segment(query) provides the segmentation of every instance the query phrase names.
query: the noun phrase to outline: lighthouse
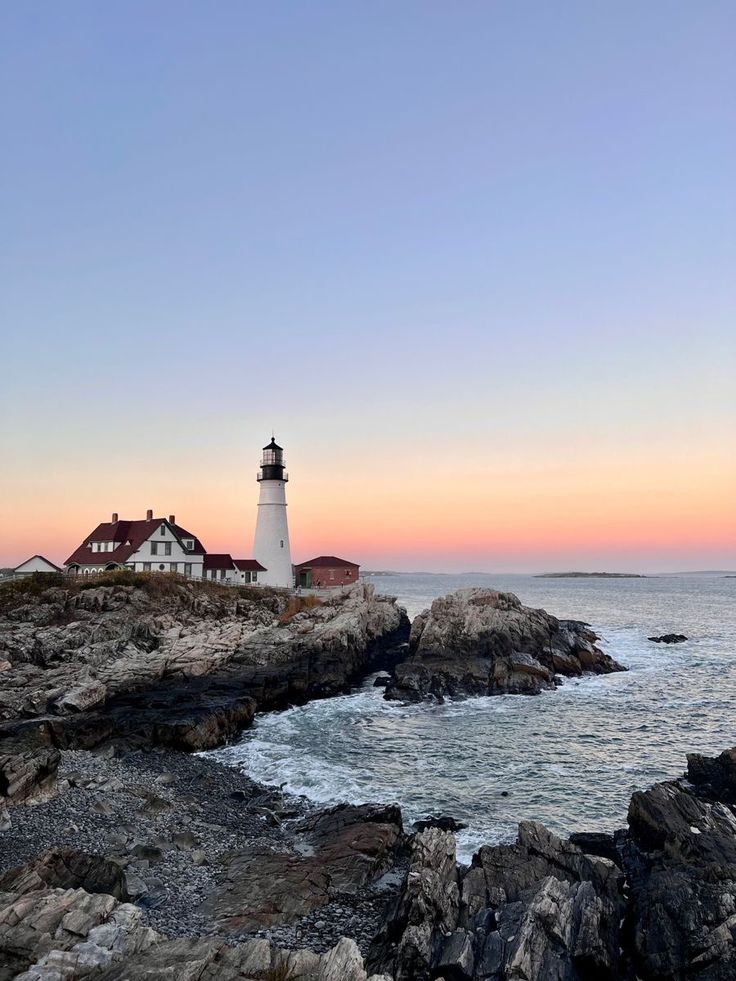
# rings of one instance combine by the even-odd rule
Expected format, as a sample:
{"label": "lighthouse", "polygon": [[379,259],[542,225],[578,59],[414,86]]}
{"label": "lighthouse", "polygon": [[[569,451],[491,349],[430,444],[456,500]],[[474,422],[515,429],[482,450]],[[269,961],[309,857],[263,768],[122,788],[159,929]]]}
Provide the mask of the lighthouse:
{"label": "lighthouse", "polygon": [[261,466],[257,477],[260,487],[260,492],[253,549],[253,556],[267,570],[258,577],[260,582],[271,586],[292,588],[294,583],[289,540],[285,486],[289,479],[284,467],[283,450],[272,437],[271,442],[263,448]]}

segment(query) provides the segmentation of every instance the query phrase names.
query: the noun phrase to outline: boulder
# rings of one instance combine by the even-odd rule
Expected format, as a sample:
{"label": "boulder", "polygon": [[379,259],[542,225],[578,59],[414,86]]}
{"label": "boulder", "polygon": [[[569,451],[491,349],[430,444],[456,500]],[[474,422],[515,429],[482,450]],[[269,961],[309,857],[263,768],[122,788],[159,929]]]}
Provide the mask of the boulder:
{"label": "boulder", "polygon": [[682,643],[687,641],[688,637],[684,635],[673,633],[664,634],[664,635],[649,637],[648,640],[655,643],[676,644]]}
{"label": "boulder", "polygon": [[4,738],[0,737],[0,801],[8,805],[23,803],[38,803],[48,799],[56,794],[57,772],[60,760],[60,754],[57,748],[50,744],[48,728],[37,724],[27,732]]}
{"label": "boulder", "polygon": [[105,893],[123,901],[128,899],[123,872],[120,866],[102,857],[74,849],[58,847],[50,849],[25,865],[10,870],[0,877],[0,891],[22,894],[50,888],[71,889],[83,889],[89,893]]}
{"label": "boulder", "polygon": [[514,594],[479,588],[468,588],[435,600],[430,608],[414,619],[410,637],[410,656],[395,667],[393,676],[386,687],[385,698],[414,702],[429,698],[498,694],[534,694],[556,687],[559,676],[576,676],[586,673],[604,673],[626,670],[596,646],[597,636],[587,625],[577,621],[559,620],[544,611],[523,606]]}

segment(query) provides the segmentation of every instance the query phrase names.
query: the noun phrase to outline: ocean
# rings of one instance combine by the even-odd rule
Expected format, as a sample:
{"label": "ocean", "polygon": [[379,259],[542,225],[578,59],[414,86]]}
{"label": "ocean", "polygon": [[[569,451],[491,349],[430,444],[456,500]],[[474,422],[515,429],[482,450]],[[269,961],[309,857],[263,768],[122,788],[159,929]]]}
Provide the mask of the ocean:
{"label": "ocean", "polygon": [[[459,857],[466,862],[480,844],[514,840],[518,821],[534,818],[563,836],[575,830],[612,831],[625,825],[630,793],[683,773],[687,752],[715,754],[736,743],[736,578],[706,574],[629,579],[549,579],[518,575],[454,575],[404,574],[372,578],[378,592],[396,596],[412,618],[436,597],[469,585],[485,586],[516,593],[524,604],[542,608],[559,617],[588,620],[601,638],[600,647],[630,669],[626,673],[566,680],[562,688],[536,696],[497,696],[409,706],[386,702],[370,678],[354,693],[275,713],[261,715],[238,743],[210,754],[224,763],[242,768],[250,777],[319,803],[393,801],[401,805],[406,824],[433,813],[449,814],[468,825],[458,836]],[[689,642],[674,646],[650,643],[647,637],[670,632],[686,634]]]}

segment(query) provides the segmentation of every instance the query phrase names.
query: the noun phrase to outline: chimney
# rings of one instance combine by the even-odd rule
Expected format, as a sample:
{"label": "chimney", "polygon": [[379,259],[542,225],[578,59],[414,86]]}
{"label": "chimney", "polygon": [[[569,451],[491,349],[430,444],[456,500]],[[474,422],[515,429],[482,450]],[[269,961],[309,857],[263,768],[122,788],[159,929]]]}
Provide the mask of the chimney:
{"label": "chimney", "polygon": [[113,524],[118,522],[119,518],[119,517],[117,512],[113,512],[111,517],[111,521]]}
{"label": "chimney", "polygon": [[171,514],[170,516],[169,514],[169,522],[171,525],[175,525],[175,515]]}
{"label": "chimney", "polygon": [[153,511],[151,510],[147,510],[146,515],[146,521],[149,522],[153,520]]}

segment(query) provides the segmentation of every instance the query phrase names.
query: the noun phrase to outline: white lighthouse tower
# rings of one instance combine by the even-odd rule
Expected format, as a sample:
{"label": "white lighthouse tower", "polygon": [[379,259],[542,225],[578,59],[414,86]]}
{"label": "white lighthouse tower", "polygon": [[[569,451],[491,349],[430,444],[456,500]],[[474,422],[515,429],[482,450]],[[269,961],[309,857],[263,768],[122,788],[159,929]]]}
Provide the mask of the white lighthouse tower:
{"label": "white lighthouse tower", "polygon": [[257,478],[260,485],[260,493],[253,549],[253,556],[267,570],[258,576],[260,582],[271,586],[293,588],[294,581],[290,550],[286,505],[285,484],[289,480],[284,468],[283,450],[272,437],[271,442],[263,448],[261,465]]}

